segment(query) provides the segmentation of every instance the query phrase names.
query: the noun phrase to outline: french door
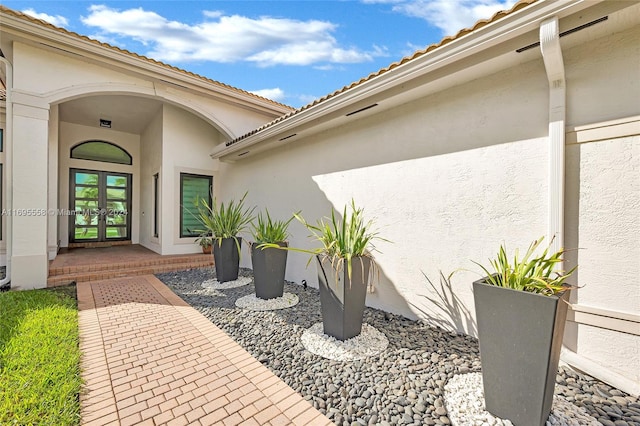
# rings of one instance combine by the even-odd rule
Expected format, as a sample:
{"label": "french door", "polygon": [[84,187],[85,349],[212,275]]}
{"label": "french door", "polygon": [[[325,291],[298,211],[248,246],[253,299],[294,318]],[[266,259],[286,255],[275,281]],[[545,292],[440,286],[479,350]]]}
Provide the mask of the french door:
{"label": "french door", "polygon": [[97,242],[130,240],[131,226],[131,175],[123,173],[75,169],[70,169],[70,209],[73,213],[70,217],[70,230],[69,241],[73,243],[84,242]]}

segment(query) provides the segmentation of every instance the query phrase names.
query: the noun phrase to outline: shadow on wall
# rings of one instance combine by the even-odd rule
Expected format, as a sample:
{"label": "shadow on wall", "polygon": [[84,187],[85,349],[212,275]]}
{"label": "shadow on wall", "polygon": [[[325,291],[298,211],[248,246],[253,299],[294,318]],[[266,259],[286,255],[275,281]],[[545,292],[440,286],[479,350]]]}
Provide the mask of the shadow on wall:
{"label": "shadow on wall", "polygon": [[[296,192],[305,196],[282,196],[277,202],[276,197],[270,197],[268,191],[249,190],[247,204],[258,206],[258,210],[268,209],[272,218],[288,219],[294,211],[302,211],[302,215],[309,223],[314,224],[322,218],[330,218],[333,210],[337,219],[341,221],[344,205],[341,201],[332,202],[312,179],[295,179],[291,177],[283,179],[280,175],[271,176],[267,173],[262,173],[262,183],[280,179],[288,182],[292,182]],[[417,318],[407,303],[405,295],[401,294],[394,280],[387,275],[379,259],[375,259],[379,253],[373,253],[377,266],[372,282],[374,290],[367,293],[367,306],[379,309],[413,319]],[[312,288],[318,288],[318,276],[316,268],[316,263],[309,254],[289,250],[287,262],[286,280],[298,284],[305,280]],[[319,243],[310,238],[308,229],[299,222],[294,220],[290,227],[289,246],[307,250],[318,248]],[[251,268],[251,257],[244,248],[240,266]],[[373,219],[365,206],[365,220]],[[376,222],[373,226],[374,230],[379,230]],[[271,184],[276,185],[276,181]]]}
{"label": "shadow on wall", "polygon": [[[487,249],[506,236],[513,242],[529,241],[546,229],[547,169],[539,167],[549,160],[545,142],[548,130],[546,82],[543,63],[535,61],[398,107],[393,110],[312,135],[237,162],[221,163],[219,187],[223,198],[249,191],[248,203],[269,209],[273,217],[289,217],[292,212],[301,210],[304,217],[311,223],[335,209],[339,212],[353,198],[368,218],[374,218],[382,236],[394,242],[375,255],[381,272],[374,293],[367,296],[367,305],[414,319],[418,317],[452,328],[471,334],[475,331],[472,321],[473,299],[469,285],[445,282],[424,285],[425,273],[435,278],[439,270],[453,270],[465,264],[469,259],[483,257]],[[286,279],[299,283],[304,279],[314,287],[318,284],[314,268],[305,269],[307,259],[298,254],[290,253]],[[292,225],[290,247],[313,248],[307,230]],[[522,71],[530,71],[535,77],[522,80]]]}
{"label": "shadow on wall", "polygon": [[[342,153],[331,157],[331,161],[319,160],[313,164],[306,164],[318,174],[326,174],[423,158],[440,156],[520,141],[547,137],[548,130],[547,102],[547,84],[542,61],[536,60],[438,93],[432,94],[382,113],[372,115],[329,130],[304,140],[306,145],[322,145],[325,152]],[[344,148],[356,155],[344,155]],[[284,150],[292,152],[291,146],[285,146]],[[521,75],[526,75],[528,79],[522,80]],[[526,125],[522,121],[527,116]]]}
{"label": "shadow on wall", "polygon": [[[394,244],[391,242],[377,241],[372,252],[373,260],[376,266],[373,270],[366,298],[366,305],[373,308],[400,315],[412,319],[417,319],[407,302],[407,298],[399,290],[397,283],[385,273],[383,264],[380,258],[382,252],[378,250],[380,245]],[[344,205],[339,202],[333,203],[321,189],[316,199],[326,203],[326,208],[320,209],[323,213],[321,217],[326,220],[330,218],[332,210],[339,221],[343,220]],[[303,273],[307,280],[314,288],[318,288],[319,279],[316,260],[312,260],[308,265],[305,259],[305,269]],[[304,227],[304,233],[299,235],[304,235],[305,240],[302,245],[309,248],[318,246],[318,242],[308,238],[309,231]],[[365,220],[374,220],[369,214],[365,207]],[[374,222],[371,230],[379,232],[378,224]],[[320,217],[308,221],[311,223],[316,224]],[[290,253],[295,257],[297,253]],[[380,236],[385,239],[385,234]],[[363,207],[361,204],[356,207]]]}
{"label": "shadow on wall", "polygon": [[410,305],[417,311],[421,313],[421,317],[429,324],[450,331],[458,333],[463,332],[477,337],[477,326],[473,315],[460,298],[454,293],[451,281],[452,274],[446,277],[440,270],[439,280],[438,284],[434,283],[422,270],[421,272],[431,290],[430,294],[435,296],[431,297],[427,294],[418,294],[419,297],[423,297],[431,303],[433,308],[428,310],[422,309],[420,305],[409,302]]}

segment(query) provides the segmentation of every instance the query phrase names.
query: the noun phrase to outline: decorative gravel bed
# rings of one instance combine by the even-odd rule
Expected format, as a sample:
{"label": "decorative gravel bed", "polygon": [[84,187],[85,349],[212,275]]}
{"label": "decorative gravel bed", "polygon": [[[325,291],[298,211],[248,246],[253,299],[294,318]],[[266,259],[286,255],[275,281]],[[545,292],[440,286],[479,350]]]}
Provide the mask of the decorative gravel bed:
{"label": "decorative gravel bed", "polygon": [[[452,424],[446,403],[457,397],[448,394],[445,402],[445,387],[453,376],[481,371],[477,339],[456,334],[396,315],[369,308],[365,308],[364,321],[385,335],[389,344],[379,356],[356,361],[335,361],[315,355],[304,348],[301,339],[303,333],[313,325],[321,321],[318,290],[289,283],[285,283],[285,291],[299,296],[299,303],[291,308],[273,311],[253,311],[236,307],[236,299],[254,293],[253,283],[240,287],[213,291],[202,288],[201,283],[215,276],[213,267],[160,274],[159,278],[188,303],[202,313],[335,423],[339,425],[367,424],[394,425],[408,424],[419,425]],[[640,401],[592,378],[563,367],[557,376],[556,393],[561,403],[553,406],[562,419],[549,419],[560,425],[571,425],[575,407],[583,407],[585,413],[607,426],[640,426]],[[242,269],[240,276],[251,277],[251,271]]]}

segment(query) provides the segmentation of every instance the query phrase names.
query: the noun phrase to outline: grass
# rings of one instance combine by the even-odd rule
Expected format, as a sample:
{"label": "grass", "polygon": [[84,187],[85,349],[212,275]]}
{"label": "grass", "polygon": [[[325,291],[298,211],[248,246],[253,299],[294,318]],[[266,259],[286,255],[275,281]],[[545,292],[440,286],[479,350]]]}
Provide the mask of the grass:
{"label": "grass", "polygon": [[75,294],[74,287],[51,290],[36,290],[0,293],[0,425],[78,425],[80,420],[79,394],[81,383],[79,366],[80,354],[78,343],[78,326],[76,301],[71,294]]}

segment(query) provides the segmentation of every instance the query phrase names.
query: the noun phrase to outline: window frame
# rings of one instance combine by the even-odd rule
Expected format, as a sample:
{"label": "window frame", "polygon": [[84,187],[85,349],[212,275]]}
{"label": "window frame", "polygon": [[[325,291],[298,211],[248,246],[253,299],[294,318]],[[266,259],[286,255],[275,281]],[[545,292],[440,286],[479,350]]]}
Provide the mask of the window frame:
{"label": "window frame", "polygon": [[159,198],[160,194],[159,189],[159,173],[155,173],[153,176],[153,203],[154,207],[153,218],[153,238],[159,238],[159,227],[160,207]]}
{"label": "window frame", "polygon": [[[126,165],[130,166],[133,165],[133,157],[127,150],[116,144],[111,142],[100,140],[88,140],[83,142],[82,142],[75,145],[70,148],[70,158],[73,159],[88,161],[95,161],[104,163]],[[106,159],[85,158],[74,156],[74,150],[83,146],[91,143],[99,143],[112,146],[118,149],[124,153],[128,158],[128,162],[125,163],[121,162],[105,160]]]}
{"label": "window frame", "polygon": [[212,194],[213,176],[209,175],[195,174],[197,173],[180,172],[179,186],[180,192],[180,203],[179,208],[180,212],[179,217],[179,238],[194,238],[199,236],[201,234],[195,233],[191,234],[187,234],[183,233],[183,226],[184,214],[185,208],[183,204],[184,190],[184,177],[199,178],[208,180],[208,202],[210,206],[212,202]]}

